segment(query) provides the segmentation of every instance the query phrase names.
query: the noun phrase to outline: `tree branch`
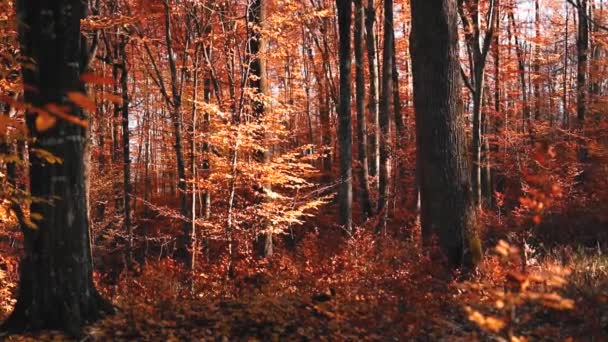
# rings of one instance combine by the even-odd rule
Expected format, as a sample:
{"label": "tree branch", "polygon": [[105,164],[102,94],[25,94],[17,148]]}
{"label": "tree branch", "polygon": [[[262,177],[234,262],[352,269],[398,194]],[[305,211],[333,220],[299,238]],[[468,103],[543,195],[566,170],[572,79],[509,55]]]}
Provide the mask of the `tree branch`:
{"label": "tree branch", "polygon": [[[608,32],[608,27],[603,25],[599,23],[594,19],[589,17],[586,13],[581,13],[585,18],[598,28],[599,28],[607,32]],[[570,4],[577,9],[581,10],[580,9],[580,5],[576,3],[572,0],[566,0],[566,2]]]}

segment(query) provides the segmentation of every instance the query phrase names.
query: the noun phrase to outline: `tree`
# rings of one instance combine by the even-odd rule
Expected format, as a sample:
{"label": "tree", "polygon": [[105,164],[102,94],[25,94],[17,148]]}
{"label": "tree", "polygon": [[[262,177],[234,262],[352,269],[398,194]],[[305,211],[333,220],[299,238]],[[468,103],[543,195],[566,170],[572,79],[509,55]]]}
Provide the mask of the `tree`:
{"label": "tree", "polygon": [[382,86],[381,105],[379,119],[381,135],[380,144],[380,162],[379,185],[378,214],[382,215],[378,229],[382,229],[385,227],[388,214],[387,210],[389,197],[390,179],[391,149],[391,99],[393,96],[393,80],[392,75],[394,59],[394,50],[393,46],[394,42],[393,19],[393,0],[384,0],[384,42],[383,55],[382,76]]}
{"label": "tree", "polygon": [[464,25],[464,29],[471,68],[471,77],[467,79],[466,83],[473,95],[473,131],[472,148],[474,161],[472,171],[472,180],[474,200],[477,205],[481,207],[482,191],[482,174],[481,170],[482,164],[482,153],[483,107],[483,103],[485,84],[485,73],[487,58],[490,49],[495,27],[496,20],[494,18],[496,7],[495,0],[490,0],[487,14],[485,18],[487,29],[482,33],[482,26],[479,0],[458,0],[458,8],[460,16]]}
{"label": "tree", "polygon": [[365,113],[365,78],[363,65],[364,63],[364,26],[365,14],[362,0],[355,0],[355,30],[354,45],[355,55],[356,77],[357,138],[358,142],[358,157],[360,165],[360,179],[361,203],[365,217],[368,218],[373,215],[373,211],[370,196],[369,173],[368,156],[367,149],[368,145],[367,140],[367,119]]}
{"label": "tree", "polygon": [[337,0],[339,36],[340,95],[338,109],[338,140],[340,164],[338,201],[339,199],[339,215],[340,223],[349,234],[352,229],[352,139],[351,112],[351,24],[352,4],[352,0]]}
{"label": "tree", "polygon": [[456,0],[411,0],[412,22],[410,49],[412,64],[417,143],[417,166],[421,195],[421,220],[423,237],[428,244],[434,234],[438,236],[440,245],[450,264],[454,267],[463,266],[474,267],[480,256],[481,252],[475,229],[475,211],[471,195],[469,169],[466,153],[464,119],[460,97],[461,91],[461,80],[458,47],[457,11]]}
{"label": "tree", "polygon": [[[186,255],[189,247],[192,251],[192,237],[191,226],[187,221],[190,217],[188,202],[187,186],[186,179],[186,168],[183,150],[182,136],[183,116],[183,86],[185,78],[185,68],[178,69],[176,58],[177,53],[174,47],[174,36],[170,0],[163,0],[164,41],[166,45],[166,53],[170,75],[170,93],[167,88],[160,69],[147,42],[144,43],[144,47],[152,65],[153,72],[149,72],[149,76],[153,79],[155,84],[159,87],[162,95],[171,112],[170,116],[172,124],[174,139],[175,142],[173,146],[175,154],[178,180],[178,188],[180,203],[181,224],[183,233],[180,239],[180,247],[182,254]],[[186,47],[189,45],[190,33],[190,27],[188,27],[185,33]],[[187,47],[183,53],[182,59],[187,61],[188,51]],[[143,35],[137,27],[136,30],[142,39]]]}
{"label": "tree", "polygon": [[[15,309],[2,328],[11,331],[57,329],[78,335],[83,324],[97,319],[110,310],[110,306],[98,293],[93,283],[92,260],[87,212],[83,157],[85,149],[86,122],[83,111],[76,103],[80,103],[85,91],[80,75],[88,61],[88,51],[80,32],[80,21],[85,17],[86,7],[81,0],[63,0],[44,2],[29,0],[21,0],[17,5],[22,53],[35,63],[35,67],[24,66],[22,70],[25,101],[31,105],[27,119],[29,136],[32,140],[29,146],[30,180],[31,195],[38,199],[31,204],[30,222],[25,218],[23,213],[19,213],[24,238],[25,254],[21,262],[19,292]],[[49,161],[49,153],[53,156]]]}
{"label": "tree", "polygon": [[366,42],[370,83],[369,88],[370,93],[368,106],[369,108],[369,114],[372,124],[370,138],[371,151],[370,160],[370,176],[377,176],[380,168],[380,148],[379,101],[379,82],[378,59],[376,45],[375,25],[376,19],[376,12],[374,0],[368,0],[365,19],[366,23]]}
{"label": "tree", "polygon": [[[266,110],[264,102],[264,98],[259,98],[268,95],[268,86],[266,64],[266,48],[267,42],[264,35],[261,31],[266,20],[267,5],[265,0],[254,0],[249,4],[248,17],[248,21],[254,26],[252,30],[248,43],[248,53],[251,59],[250,64],[250,72],[251,76],[249,83],[254,92],[253,106],[254,114],[259,121],[263,120]],[[266,231],[262,233],[261,239],[260,254],[265,257],[273,256],[273,240],[272,233],[267,226]],[[260,155],[261,162],[268,163],[270,160],[270,151],[267,149],[255,152]],[[259,186],[259,188],[264,189],[265,196],[271,189],[271,184],[266,183]],[[267,132],[260,132],[261,139],[265,138]]]}
{"label": "tree", "polygon": [[[587,114],[587,105],[589,94],[588,78],[589,66],[589,33],[588,10],[588,4],[587,0],[577,0],[578,25],[577,44],[577,74],[576,83],[577,105],[577,128],[583,132]],[[586,163],[588,158],[588,150],[582,143],[578,150],[578,158],[581,163]],[[585,176],[582,172],[579,180],[583,181]]]}

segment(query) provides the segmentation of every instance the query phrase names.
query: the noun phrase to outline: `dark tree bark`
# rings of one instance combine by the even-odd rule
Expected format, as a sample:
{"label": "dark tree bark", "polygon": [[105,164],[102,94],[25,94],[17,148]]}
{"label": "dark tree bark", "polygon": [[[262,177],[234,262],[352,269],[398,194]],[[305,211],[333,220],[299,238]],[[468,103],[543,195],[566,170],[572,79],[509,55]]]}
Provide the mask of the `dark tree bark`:
{"label": "dark tree bark", "polygon": [[[260,30],[265,24],[267,13],[267,4],[266,0],[252,0],[249,6],[248,21],[258,27],[250,33],[248,45],[248,53],[252,59],[250,63],[250,73],[253,77],[249,81],[250,87],[253,88],[256,94],[267,95],[269,90],[267,78],[266,61],[267,40]],[[260,245],[259,249],[261,257],[269,257],[273,255],[273,237],[271,231],[265,231],[260,237]],[[262,120],[265,114],[265,106],[263,101],[254,100],[253,107],[257,119]],[[270,151],[266,149],[263,151],[259,151],[261,161],[267,164],[270,160]],[[271,184],[268,183],[259,185],[266,192],[271,190]],[[260,132],[261,139],[265,139],[267,132]],[[266,227],[266,230],[270,228]]]}
{"label": "dark tree bark", "polygon": [[371,152],[370,158],[370,175],[374,177],[377,176],[380,168],[380,143],[379,106],[379,77],[375,30],[376,14],[374,0],[368,0],[368,5],[366,9],[365,24],[366,22],[366,42],[370,83],[369,88],[370,90],[368,108],[369,106],[369,116],[371,120],[370,148]]}
{"label": "dark tree bark", "polygon": [[339,199],[339,221],[347,233],[352,233],[352,135],[351,112],[351,28],[352,0],[336,0],[338,15],[339,37],[340,91],[338,110],[338,143],[340,163],[339,184],[338,201]]}
{"label": "dark tree bark", "polygon": [[122,117],[122,128],[123,160],[123,179],[124,185],[123,198],[124,220],[124,225],[128,240],[127,245],[127,261],[130,267],[133,260],[133,228],[131,222],[131,196],[132,188],[131,184],[130,151],[129,111],[128,72],[126,48],[128,42],[127,38],[123,35],[119,44],[119,52],[121,56],[121,62],[120,67],[121,71],[120,82],[122,103],[121,107]]}
{"label": "dark tree bark", "polygon": [[487,27],[482,33],[482,26],[479,0],[458,0],[458,8],[460,16],[463,22],[466,41],[468,47],[471,70],[470,82],[465,82],[468,84],[473,96],[473,137],[471,147],[473,153],[472,178],[472,182],[474,201],[480,208],[482,204],[482,173],[483,123],[485,120],[483,110],[483,105],[485,86],[485,71],[487,63],[487,56],[490,49],[492,40],[494,33],[495,22],[494,18],[496,7],[495,0],[490,0],[488,5],[487,20],[488,20]]}
{"label": "dark tree bark", "polygon": [[533,82],[533,91],[535,99],[534,118],[536,120],[540,120],[542,112],[541,113],[542,100],[540,92],[540,88],[541,64],[540,48],[539,39],[541,38],[540,15],[540,11],[539,0],[535,0],[535,37],[537,40],[534,45],[534,56],[533,69],[535,78]]}
{"label": "dark tree bark", "polygon": [[373,211],[370,196],[369,174],[367,148],[367,121],[365,113],[365,89],[364,64],[364,9],[362,0],[355,0],[355,31],[354,44],[356,72],[356,93],[357,125],[358,154],[360,173],[360,191],[361,205],[366,219],[373,215]]}
{"label": "dark tree bark", "polygon": [[[403,114],[403,108],[400,90],[399,77],[400,79],[396,49],[394,29],[395,24],[393,21],[393,42],[392,46],[393,52],[392,75],[393,97],[393,103],[395,127],[396,137],[394,151],[395,149],[394,161],[395,169],[393,173],[394,175],[394,182],[393,186],[394,196],[393,202],[396,207],[399,199],[403,204],[407,196],[404,194],[398,199],[399,191],[397,190],[402,186],[407,173],[407,166],[402,154],[407,144],[407,131]],[[404,77],[406,84],[406,90],[407,86],[408,76]],[[402,33],[406,35],[405,28]]]}
{"label": "dark tree bark", "polygon": [[[36,230],[22,223],[24,238],[25,254],[21,262],[19,291],[15,308],[12,314],[4,324],[2,330],[16,331],[50,329],[59,329],[74,335],[79,334],[83,325],[99,318],[111,308],[94,287],[92,273],[92,264],[86,203],[86,190],[84,178],[85,127],[58,118],[51,127],[43,127],[42,122],[48,120],[48,115],[38,111],[27,114],[27,123],[30,139],[30,183],[32,196],[48,200],[33,203],[30,207],[33,215]],[[86,63],[87,58],[80,31],[80,20],[85,17],[86,8],[84,2],[77,0],[61,0],[44,2],[32,0],[22,0],[17,3],[21,47],[23,55],[34,60],[36,69],[22,68],[24,84],[28,85],[25,91],[25,101],[36,107],[49,109],[49,105],[67,105],[71,116],[77,118],[84,118],[82,110],[65,99],[68,92],[85,92],[84,87],[80,79],[81,70]],[[40,148],[62,159],[62,163],[49,163],[37,153]]]}
{"label": "dark tree bark", "polygon": [[568,8],[566,12],[565,30],[564,39],[564,61],[563,82],[562,105],[563,109],[562,118],[562,126],[564,129],[568,129],[570,116],[568,108],[569,104],[568,99],[568,95],[569,73],[568,74],[569,66],[569,29],[570,9]]}
{"label": "dark tree bark", "polygon": [[[577,127],[583,134],[587,113],[588,99],[589,95],[588,92],[589,88],[588,83],[589,61],[589,32],[588,9],[588,0],[577,0],[578,24],[577,47],[577,80],[576,84],[577,98]],[[588,150],[581,141],[578,151],[578,158],[581,163],[586,163],[588,159]],[[585,176],[584,172],[577,178],[582,182]]]}
{"label": "dark tree bark", "polygon": [[393,0],[384,0],[384,41],[383,54],[382,77],[382,89],[380,114],[379,115],[381,136],[380,137],[380,162],[379,185],[378,214],[382,215],[378,229],[385,228],[388,212],[388,204],[390,184],[391,142],[391,99],[393,95],[393,82],[392,78],[394,46],[393,18]]}
{"label": "dark tree bark", "polygon": [[433,235],[438,236],[439,243],[451,266],[473,268],[481,256],[481,247],[475,231],[475,209],[471,197],[469,167],[466,155],[465,124],[462,110],[460,65],[458,53],[458,17],[456,0],[411,0],[412,26],[410,47],[414,85],[414,103],[416,114],[418,173],[421,195],[421,218],[423,237],[428,245]]}
{"label": "dark tree bark", "polygon": [[522,104],[523,108],[522,112],[523,114],[522,127],[521,131],[525,133],[526,127],[529,131],[531,125],[530,108],[528,102],[528,95],[526,81],[525,77],[526,75],[526,68],[525,64],[524,53],[520,44],[519,36],[518,34],[514,16],[513,9],[509,9],[509,22],[508,31],[512,30],[512,32],[515,44],[515,48],[518,64],[518,69],[521,88],[522,96]]}

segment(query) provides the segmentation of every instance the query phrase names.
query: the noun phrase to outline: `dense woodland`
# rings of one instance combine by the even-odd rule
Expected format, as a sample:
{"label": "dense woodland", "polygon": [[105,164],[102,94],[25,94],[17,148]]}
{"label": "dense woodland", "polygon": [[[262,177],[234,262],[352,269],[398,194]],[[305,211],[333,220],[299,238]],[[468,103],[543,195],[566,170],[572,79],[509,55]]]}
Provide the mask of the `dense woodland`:
{"label": "dense woodland", "polygon": [[0,0],[0,322],[0,339],[19,341],[72,339],[105,341],[288,340],[604,341],[608,336],[608,38],[608,3],[596,0]]}

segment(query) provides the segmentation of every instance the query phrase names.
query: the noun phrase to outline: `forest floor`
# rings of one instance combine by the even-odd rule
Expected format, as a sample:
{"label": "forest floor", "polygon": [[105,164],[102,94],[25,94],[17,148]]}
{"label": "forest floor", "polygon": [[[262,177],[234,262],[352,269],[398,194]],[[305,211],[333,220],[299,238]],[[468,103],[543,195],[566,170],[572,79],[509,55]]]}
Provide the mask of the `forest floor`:
{"label": "forest floor", "polygon": [[[279,252],[271,259],[262,261],[242,255],[235,264],[236,273],[229,278],[225,262],[202,264],[196,274],[187,275],[180,263],[168,258],[148,260],[146,265],[133,272],[123,272],[110,281],[106,275],[97,273],[98,287],[116,306],[118,312],[86,328],[80,340],[93,341],[294,340],[351,340],[486,341],[525,340],[608,341],[608,253],[602,248],[555,248],[548,252],[539,252],[528,246],[525,254],[503,242],[496,249],[489,247],[483,266],[476,275],[458,281],[432,262],[416,243],[388,236],[380,237],[361,231],[354,239],[344,240],[337,230],[324,233],[311,233],[302,238],[295,249],[286,248],[279,240]],[[19,242],[13,238],[15,232],[2,228],[0,234],[0,320],[5,319],[12,309],[17,281]],[[57,331],[0,337],[7,341],[61,341],[70,339]],[[522,269],[521,254],[526,256],[526,269]]]}

